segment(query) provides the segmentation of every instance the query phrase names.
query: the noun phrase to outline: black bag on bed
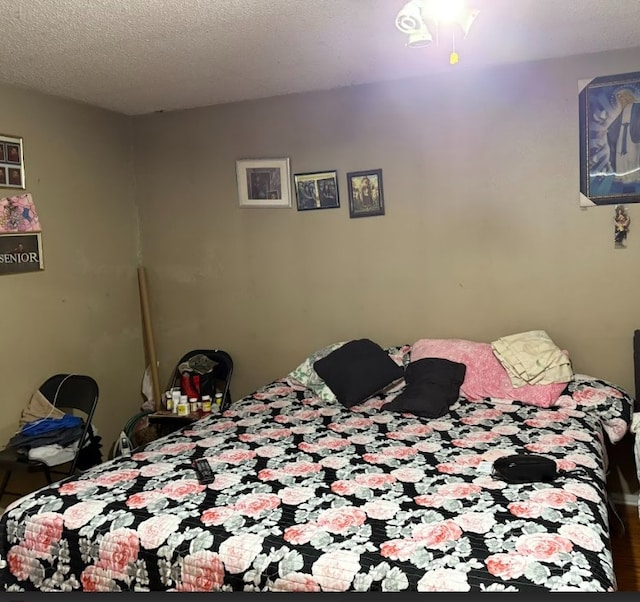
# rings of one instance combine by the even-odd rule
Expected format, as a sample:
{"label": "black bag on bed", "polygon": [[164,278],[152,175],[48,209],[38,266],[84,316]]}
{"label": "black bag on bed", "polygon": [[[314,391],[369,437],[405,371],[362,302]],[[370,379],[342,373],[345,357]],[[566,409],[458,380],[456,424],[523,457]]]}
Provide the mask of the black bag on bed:
{"label": "black bag on bed", "polygon": [[558,472],[556,463],[553,459],[534,454],[516,454],[496,459],[493,465],[493,476],[509,483],[550,482],[558,478]]}

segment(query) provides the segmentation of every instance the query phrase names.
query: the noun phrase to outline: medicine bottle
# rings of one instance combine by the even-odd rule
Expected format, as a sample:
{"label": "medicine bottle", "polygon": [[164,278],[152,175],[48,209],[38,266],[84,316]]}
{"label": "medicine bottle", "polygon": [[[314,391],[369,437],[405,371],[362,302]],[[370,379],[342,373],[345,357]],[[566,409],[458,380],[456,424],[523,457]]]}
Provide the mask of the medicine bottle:
{"label": "medicine bottle", "polygon": [[171,396],[172,394],[172,409],[173,413],[177,413],[178,411],[178,406],[180,402],[181,395],[179,389],[172,389]]}
{"label": "medicine bottle", "polygon": [[180,396],[180,401],[177,407],[177,414],[180,416],[187,416],[190,412],[190,408],[186,394]]}

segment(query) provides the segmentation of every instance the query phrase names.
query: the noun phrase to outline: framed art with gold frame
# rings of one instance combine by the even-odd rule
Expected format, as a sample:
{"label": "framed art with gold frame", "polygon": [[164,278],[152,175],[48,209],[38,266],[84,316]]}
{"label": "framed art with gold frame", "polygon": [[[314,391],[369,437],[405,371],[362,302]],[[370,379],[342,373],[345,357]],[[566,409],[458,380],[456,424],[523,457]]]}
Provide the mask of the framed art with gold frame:
{"label": "framed art with gold frame", "polygon": [[23,143],[22,137],[0,134],[0,187],[5,188],[25,189],[25,171],[24,166]]}
{"label": "framed art with gold frame", "polygon": [[22,233],[0,234],[0,275],[22,273],[40,271],[44,269],[42,249],[42,236],[41,232],[24,232]]}

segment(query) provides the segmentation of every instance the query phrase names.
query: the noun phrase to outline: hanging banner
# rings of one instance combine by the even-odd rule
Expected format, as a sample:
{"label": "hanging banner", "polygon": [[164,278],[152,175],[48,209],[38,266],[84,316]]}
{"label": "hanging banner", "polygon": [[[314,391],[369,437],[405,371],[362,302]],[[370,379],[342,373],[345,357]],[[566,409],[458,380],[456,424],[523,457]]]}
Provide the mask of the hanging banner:
{"label": "hanging banner", "polygon": [[5,274],[12,274],[39,271],[44,269],[43,262],[41,236],[41,232],[34,232],[32,233],[8,234],[0,234],[0,275]]}

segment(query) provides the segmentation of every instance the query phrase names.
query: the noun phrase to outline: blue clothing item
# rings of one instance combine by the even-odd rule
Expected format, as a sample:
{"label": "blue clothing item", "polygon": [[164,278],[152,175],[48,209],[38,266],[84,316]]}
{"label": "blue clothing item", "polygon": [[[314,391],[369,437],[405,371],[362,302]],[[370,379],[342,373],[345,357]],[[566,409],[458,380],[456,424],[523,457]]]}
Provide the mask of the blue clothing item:
{"label": "blue clothing item", "polygon": [[21,429],[20,434],[27,436],[35,436],[52,431],[69,428],[76,427],[83,423],[82,419],[79,417],[66,414],[60,418],[45,418],[27,423]]}
{"label": "blue clothing item", "polygon": [[81,437],[83,430],[83,426],[81,425],[76,427],[59,429],[35,436],[28,436],[19,433],[13,436],[8,443],[8,447],[13,447],[26,450],[37,447],[57,444],[64,447],[76,441]]}

